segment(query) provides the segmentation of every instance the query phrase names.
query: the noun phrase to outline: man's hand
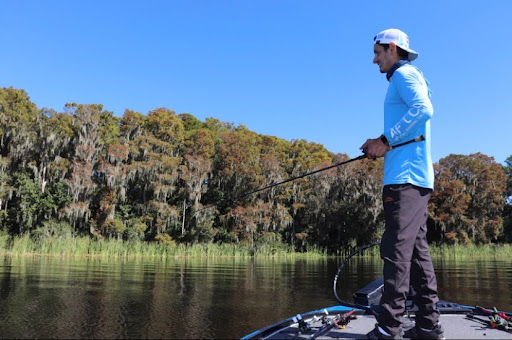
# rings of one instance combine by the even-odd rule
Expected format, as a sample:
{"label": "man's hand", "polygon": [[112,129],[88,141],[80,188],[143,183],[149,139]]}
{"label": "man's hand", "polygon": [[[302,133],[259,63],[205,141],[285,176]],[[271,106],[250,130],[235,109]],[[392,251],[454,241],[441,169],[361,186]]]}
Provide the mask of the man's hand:
{"label": "man's hand", "polygon": [[360,151],[361,150],[367,149],[366,154],[367,158],[375,159],[384,156],[385,153],[389,150],[389,146],[383,143],[380,138],[376,138],[374,139],[369,139],[360,147]]}

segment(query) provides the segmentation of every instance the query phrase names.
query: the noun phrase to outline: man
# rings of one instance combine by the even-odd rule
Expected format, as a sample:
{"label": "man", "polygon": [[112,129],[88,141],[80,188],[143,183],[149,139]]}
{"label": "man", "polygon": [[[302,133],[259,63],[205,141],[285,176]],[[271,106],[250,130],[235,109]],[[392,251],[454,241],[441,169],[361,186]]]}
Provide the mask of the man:
{"label": "man", "polygon": [[[378,65],[381,73],[385,73],[390,84],[384,102],[384,132],[379,138],[369,139],[360,147],[366,150],[368,158],[384,157],[383,202],[385,217],[385,231],[381,240],[380,251],[381,257],[384,261],[384,288],[380,304],[381,308],[375,329],[366,336],[371,339],[388,339],[401,338],[403,333],[399,316],[405,311],[405,304],[410,284],[416,292],[414,303],[420,308],[416,314],[416,326],[406,336],[437,339],[443,339],[443,331],[439,322],[437,283],[431,259],[428,250],[426,235],[427,205],[433,190],[434,175],[430,151],[430,122],[433,112],[428,84],[419,70],[409,63],[418,57],[418,53],[409,48],[409,39],[405,33],[397,29],[389,29],[379,33],[375,38],[373,63]],[[391,146],[413,139],[422,135],[426,141],[414,142],[393,150]]]}

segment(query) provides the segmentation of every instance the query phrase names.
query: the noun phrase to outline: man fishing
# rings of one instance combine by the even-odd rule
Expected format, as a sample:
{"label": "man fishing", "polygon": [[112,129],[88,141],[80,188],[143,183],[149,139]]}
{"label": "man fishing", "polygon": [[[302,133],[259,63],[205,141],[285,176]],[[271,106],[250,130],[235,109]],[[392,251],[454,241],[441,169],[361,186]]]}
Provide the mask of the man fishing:
{"label": "man fishing", "polygon": [[[366,337],[370,339],[395,339],[404,336],[418,338],[443,339],[443,330],[439,322],[437,283],[433,266],[428,250],[426,223],[427,219],[427,205],[434,187],[434,174],[431,156],[430,131],[430,120],[433,114],[428,83],[421,72],[410,63],[418,57],[418,53],[410,48],[408,36],[399,29],[386,29],[374,37],[374,56],[373,63],[378,65],[380,72],[386,74],[389,85],[384,103],[384,132],[380,137],[367,140],[361,147],[366,153],[368,158],[384,157],[383,202],[385,217],[385,231],[382,237],[379,254],[384,261],[384,288],[380,303],[381,311],[377,317],[377,325]],[[404,313],[406,300],[410,284],[414,289],[416,294],[413,300],[419,309],[416,315],[416,326],[404,334],[399,316]],[[425,136],[425,141],[410,144],[390,150],[392,146],[421,135]]]}

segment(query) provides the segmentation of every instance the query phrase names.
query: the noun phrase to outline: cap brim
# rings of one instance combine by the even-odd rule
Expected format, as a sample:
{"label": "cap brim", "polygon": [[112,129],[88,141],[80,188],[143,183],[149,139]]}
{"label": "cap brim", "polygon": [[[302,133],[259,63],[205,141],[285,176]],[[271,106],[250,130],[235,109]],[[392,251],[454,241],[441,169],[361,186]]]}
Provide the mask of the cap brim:
{"label": "cap brim", "polygon": [[411,61],[416,60],[419,55],[419,53],[411,49],[403,49],[406,50],[408,53],[408,59]]}

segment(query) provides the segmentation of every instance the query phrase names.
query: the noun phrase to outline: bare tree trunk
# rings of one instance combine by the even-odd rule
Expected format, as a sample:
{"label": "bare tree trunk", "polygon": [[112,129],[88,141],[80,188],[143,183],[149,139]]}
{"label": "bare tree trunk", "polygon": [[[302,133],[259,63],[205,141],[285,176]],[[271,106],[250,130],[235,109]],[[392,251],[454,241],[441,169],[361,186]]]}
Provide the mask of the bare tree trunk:
{"label": "bare tree trunk", "polygon": [[185,197],[183,204],[183,213],[182,226],[182,230],[181,234],[183,237],[185,230],[185,222],[186,206],[186,199]]}

